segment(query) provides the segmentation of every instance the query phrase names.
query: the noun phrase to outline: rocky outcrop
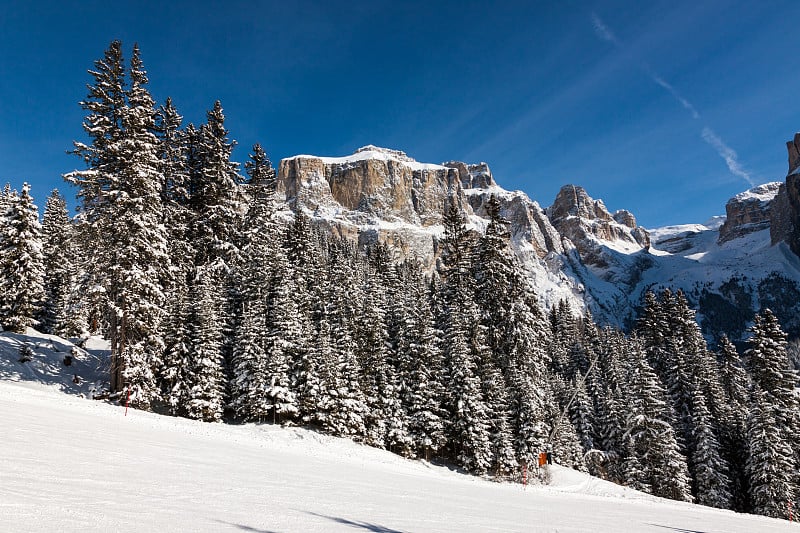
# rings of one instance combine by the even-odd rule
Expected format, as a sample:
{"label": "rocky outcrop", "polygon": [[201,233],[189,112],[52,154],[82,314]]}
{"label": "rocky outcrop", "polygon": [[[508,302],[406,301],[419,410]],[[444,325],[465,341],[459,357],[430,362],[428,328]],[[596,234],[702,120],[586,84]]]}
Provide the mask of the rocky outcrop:
{"label": "rocky outcrop", "polygon": [[550,222],[545,213],[539,204],[520,191],[510,192],[495,187],[468,189],[464,191],[468,203],[473,213],[482,217],[486,216],[485,205],[493,194],[500,201],[500,213],[502,217],[509,221],[512,240],[520,248],[529,248],[537,258],[543,258],[552,252],[560,253],[564,252],[560,234]]}
{"label": "rocky outcrop", "polygon": [[750,189],[731,198],[726,205],[726,220],[720,228],[718,242],[721,244],[757,231],[761,231],[770,227],[773,204],[781,186],[781,182],[771,182]]}
{"label": "rocky outcrop", "polygon": [[615,212],[611,217],[618,223],[628,227],[629,228],[634,229],[637,227],[636,220],[633,214],[628,211],[623,209]]}
{"label": "rocky outcrop", "polygon": [[462,162],[452,161],[443,163],[444,167],[456,169],[460,179],[462,189],[482,189],[497,186],[487,163],[483,162],[476,164],[466,164]]}
{"label": "rocky outcrop", "polygon": [[787,141],[788,161],[789,168],[788,169],[787,175],[791,175],[792,173],[800,168],[800,132],[797,132],[792,140]]}
{"label": "rocky outcrop", "polygon": [[650,238],[646,230],[636,225],[635,217],[629,211],[621,210],[611,215],[602,201],[592,199],[581,186],[565,185],[559,192],[553,204],[547,211],[548,218],[561,235],[567,238],[575,245],[584,261],[591,265],[602,267],[609,267],[607,254],[603,250],[604,244],[624,247],[632,251],[650,248]]}

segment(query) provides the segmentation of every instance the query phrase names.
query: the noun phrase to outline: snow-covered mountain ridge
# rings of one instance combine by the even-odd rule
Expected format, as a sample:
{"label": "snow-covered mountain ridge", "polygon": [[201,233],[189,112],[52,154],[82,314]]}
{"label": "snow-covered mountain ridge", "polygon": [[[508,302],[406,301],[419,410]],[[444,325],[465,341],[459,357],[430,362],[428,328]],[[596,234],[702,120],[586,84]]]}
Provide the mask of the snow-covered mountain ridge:
{"label": "snow-covered mountain ridge", "polygon": [[582,187],[566,184],[546,210],[521,191],[507,191],[498,185],[486,163],[470,164],[452,161],[440,164],[419,163],[401,151],[369,146],[343,157],[294,156],[281,161],[278,173],[278,193],[292,209],[304,209],[316,223],[363,245],[381,241],[392,246],[400,258],[415,258],[432,269],[436,261],[442,229],[442,214],[449,201],[457,203],[475,231],[482,231],[486,223],[485,203],[493,195],[500,199],[501,213],[510,223],[513,247],[532,278],[543,306],[550,306],[563,298],[579,309],[589,309],[599,322],[624,327],[631,325],[646,290],[663,288],[682,289],[698,312],[700,321],[709,339],[724,333],[740,339],[754,313],[766,306],[774,310],[792,337],[800,333],[800,268],[796,238],[800,208],[796,209],[793,193],[798,187],[800,176],[790,174],[784,183],[768,183],[737,195],[726,204],[726,221],[647,230],[637,225],[634,213],[623,209],[610,214],[601,200],[592,199]]}

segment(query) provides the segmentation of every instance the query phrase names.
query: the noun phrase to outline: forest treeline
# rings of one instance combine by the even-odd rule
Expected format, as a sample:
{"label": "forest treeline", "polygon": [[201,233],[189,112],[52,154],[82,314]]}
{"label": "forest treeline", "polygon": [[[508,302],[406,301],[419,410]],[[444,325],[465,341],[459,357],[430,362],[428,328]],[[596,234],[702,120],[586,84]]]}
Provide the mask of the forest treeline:
{"label": "forest treeline", "polygon": [[300,205],[292,212],[275,195],[275,172],[263,148],[256,144],[243,168],[231,159],[233,145],[219,101],[207,113],[207,123],[186,126],[171,100],[155,105],[137,46],[126,67],[121,43],[115,40],[96,63],[83,107],[85,141],[75,141],[74,152],[86,166],[63,177],[78,188],[79,213],[72,218],[57,190],[48,197],[41,223],[27,184],[19,193],[6,187],[0,198],[0,322],[5,330],[22,331],[29,326],[70,338],[100,333],[111,341],[110,393],[139,408],[207,421],[249,421],[308,425],[412,458],[447,461],[475,474],[513,480],[544,451],[551,451],[556,462],[663,497],[785,518],[799,487],[800,431],[796,373],[789,364],[786,335],[769,309],[756,316],[743,354],[724,337],[712,352],[683,293],[647,294],[637,327],[628,333],[600,327],[562,302],[546,312],[541,309],[531,281],[511,249],[509,229],[496,198],[488,200],[486,232],[472,231],[454,201],[446,209],[436,268],[429,272],[413,261],[397,261],[385,244],[363,248],[316,227]]}

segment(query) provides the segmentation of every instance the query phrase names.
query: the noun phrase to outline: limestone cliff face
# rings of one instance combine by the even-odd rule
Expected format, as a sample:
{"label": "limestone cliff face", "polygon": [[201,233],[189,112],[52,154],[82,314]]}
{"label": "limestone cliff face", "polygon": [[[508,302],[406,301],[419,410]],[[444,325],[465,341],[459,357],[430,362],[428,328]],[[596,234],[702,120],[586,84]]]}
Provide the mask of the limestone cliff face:
{"label": "limestone cliff face", "polygon": [[785,184],[785,199],[782,201],[789,206],[789,212],[786,216],[785,226],[784,230],[787,236],[786,239],[794,253],[800,256],[800,133],[796,133],[792,141],[787,142],[789,161],[789,170]]}
{"label": "limestone cliff face", "polygon": [[297,156],[281,161],[278,174],[278,194],[284,194],[289,205],[302,206],[310,210],[343,208],[350,211],[388,221],[399,221],[422,226],[428,226],[439,223],[449,194],[459,198],[462,178],[459,169],[418,163],[401,152],[369,146],[360,149],[351,156],[338,158],[325,158],[313,156]]}
{"label": "limestone cliff face", "polygon": [[786,201],[789,207],[789,212],[787,216],[787,226],[786,231],[788,235],[788,243],[796,255],[800,256],[800,173],[797,168],[793,173],[787,176],[785,185]]}
{"label": "limestone cliff face", "polygon": [[756,231],[760,231],[770,227],[774,200],[777,195],[782,184],[778,182],[771,182],[753,188],[737,195],[730,199],[726,205],[726,222],[720,227],[718,240],[720,244]]}
{"label": "limestone cliff face", "polygon": [[487,163],[483,162],[476,164],[466,164],[462,162],[454,161],[443,163],[443,166],[457,170],[460,180],[462,189],[466,189],[487,188],[497,186]]}
{"label": "limestone cliff face", "polygon": [[800,133],[796,133],[793,140],[787,142],[788,160],[788,173],[784,184],[782,184],[773,202],[770,225],[770,232],[772,245],[782,241],[787,243],[795,254],[800,256]]}
{"label": "limestone cliff face", "polygon": [[563,253],[561,237],[537,203],[530,200],[524,193],[506,191],[498,187],[486,163],[470,164],[452,161],[439,165],[419,163],[402,152],[368,145],[345,157],[296,156],[281,161],[278,174],[277,194],[293,208],[302,208],[310,212],[317,223],[333,233],[363,244],[382,242],[389,244],[403,257],[414,257],[431,267],[437,254],[437,240],[441,231],[442,216],[449,201],[455,201],[475,228],[480,231],[485,217],[485,204],[493,194],[499,198],[502,215],[510,221],[513,242],[519,253],[540,259],[552,252]]}
{"label": "limestone cliff face", "polygon": [[790,175],[800,167],[800,131],[794,135],[793,140],[787,141],[788,161],[789,168],[787,174]]}

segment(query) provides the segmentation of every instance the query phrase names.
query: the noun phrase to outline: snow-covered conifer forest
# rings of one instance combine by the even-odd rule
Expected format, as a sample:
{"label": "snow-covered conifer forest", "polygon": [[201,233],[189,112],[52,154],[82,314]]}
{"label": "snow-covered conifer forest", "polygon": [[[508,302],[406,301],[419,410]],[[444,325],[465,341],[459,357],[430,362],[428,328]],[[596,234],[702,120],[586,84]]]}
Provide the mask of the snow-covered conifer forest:
{"label": "snow-covered conifer forest", "polygon": [[410,259],[398,260],[389,244],[361,245],[311,222],[302,206],[288,206],[276,197],[276,174],[264,147],[256,144],[244,165],[230,160],[234,145],[220,101],[213,104],[203,125],[186,124],[170,98],[159,106],[148,90],[148,78],[137,46],[126,59],[121,42],[113,41],[91,71],[82,133],[73,148],[82,168],[63,177],[78,188],[78,214],[72,218],[58,190],[47,198],[41,220],[28,185],[18,192],[6,187],[0,198],[0,321],[5,331],[22,332],[28,327],[70,339],[100,334],[111,342],[107,398],[143,410],[212,422],[255,422],[308,426],[407,457],[453,464],[473,474],[499,480],[517,480],[524,466],[536,464],[540,452],[551,450],[556,463],[661,497],[781,518],[800,491],[800,408],[790,353],[798,359],[776,317],[767,309],[755,317],[748,340],[738,347],[724,337],[710,348],[682,291],[647,292],[637,323],[630,332],[600,327],[565,301],[543,311],[531,280],[510,248],[508,223],[501,215],[497,198],[488,201],[486,230],[476,232],[453,202],[446,210],[434,269]]}

